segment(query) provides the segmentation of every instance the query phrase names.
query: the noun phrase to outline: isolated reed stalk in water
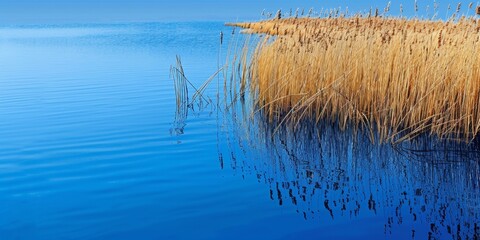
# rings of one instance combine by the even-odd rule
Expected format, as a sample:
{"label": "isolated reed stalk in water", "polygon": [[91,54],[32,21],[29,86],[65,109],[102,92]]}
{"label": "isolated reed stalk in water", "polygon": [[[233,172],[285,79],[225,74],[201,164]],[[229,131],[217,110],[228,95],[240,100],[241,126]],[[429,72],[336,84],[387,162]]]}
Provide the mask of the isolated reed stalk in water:
{"label": "isolated reed stalk in water", "polygon": [[[462,17],[457,21],[433,21],[397,18],[363,17],[349,17],[276,19],[258,22],[228,24],[244,28],[250,33],[266,34],[269,41],[259,41],[259,45],[249,61],[249,66],[242,68],[249,73],[243,75],[242,83],[248,82],[257,106],[272,121],[297,123],[303,120],[329,121],[343,128],[352,126],[376,133],[378,140],[395,142],[411,139],[421,134],[428,134],[470,142],[480,131],[480,19]],[[461,10],[459,4],[455,10]]]}

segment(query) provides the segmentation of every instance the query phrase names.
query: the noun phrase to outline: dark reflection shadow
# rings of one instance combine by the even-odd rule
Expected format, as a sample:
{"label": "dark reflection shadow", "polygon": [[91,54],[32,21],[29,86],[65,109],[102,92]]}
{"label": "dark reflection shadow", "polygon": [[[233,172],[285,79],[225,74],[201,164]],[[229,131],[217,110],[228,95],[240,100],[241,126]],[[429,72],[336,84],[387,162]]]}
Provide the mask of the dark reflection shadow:
{"label": "dark reflection shadow", "polygon": [[[269,198],[281,205],[292,205],[300,216],[308,220],[333,221],[340,219],[361,219],[374,216],[383,219],[385,236],[395,236],[403,235],[407,227],[411,238],[423,239],[427,238],[438,239],[450,238],[455,239],[479,239],[480,232],[480,148],[478,143],[468,145],[460,143],[433,140],[428,136],[422,136],[413,141],[393,146],[388,144],[372,144],[367,136],[349,129],[342,131],[331,125],[304,122],[296,126],[295,132],[291,126],[285,125],[277,129],[275,124],[266,124],[266,120],[259,117],[252,118],[242,106],[235,106],[236,110],[225,114],[224,128],[221,139],[220,152],[223,167],[229,164],[236,174],[257,176],[258,181],[270,186]],[[362,224],[356,224],[353,228],[363,228]]]}

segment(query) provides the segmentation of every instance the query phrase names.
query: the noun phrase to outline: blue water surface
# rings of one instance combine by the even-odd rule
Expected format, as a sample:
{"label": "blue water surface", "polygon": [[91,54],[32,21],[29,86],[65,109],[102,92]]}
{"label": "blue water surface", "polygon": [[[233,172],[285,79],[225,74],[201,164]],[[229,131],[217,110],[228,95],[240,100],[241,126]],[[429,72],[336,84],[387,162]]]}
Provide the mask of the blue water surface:
{"label": "blue water surface", "polygon": [[[179,123],[173,83],[170,77],[170,65],[175,64],[177,55],[181,57],[186,76],[193,85],[199,86],[215,72],[224,59],[231,30],[220,22],[172,23],[88,24],[8,26],[0,27],[0,239],[367,239],[382,239],[474,237],[479,235],[479,169],[477,156],[466,156],[467,160],[439,164],[430,160],[418,160],[417,155],[381,148],[324,130],[320,130],[322,137],[306,137],[310,133],[261,135],[268,132],[248,117],[240,120],[230,115],[240,107],[231,107],[232,111],[221,110],[226,103],[216,105],[217,84],[215,79],[205,92],[205,99],[212,101],[204,107],[190,110],[187,118]],[[220,31],[225,35],[224,44],[220,45]],[[439,154],[434,157],[444,160],[445,155]]]}

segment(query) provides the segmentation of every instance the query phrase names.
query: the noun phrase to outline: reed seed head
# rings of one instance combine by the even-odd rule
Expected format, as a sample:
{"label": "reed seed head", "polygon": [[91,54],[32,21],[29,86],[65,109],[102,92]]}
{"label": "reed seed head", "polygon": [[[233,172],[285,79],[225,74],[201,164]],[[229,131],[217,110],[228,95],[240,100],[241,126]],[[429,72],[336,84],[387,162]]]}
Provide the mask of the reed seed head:
{"label": "reed seed head", "polygon": [[282,15],[281,17],[281,10],[278,10],[276,14],[275,19],[281,19]]}

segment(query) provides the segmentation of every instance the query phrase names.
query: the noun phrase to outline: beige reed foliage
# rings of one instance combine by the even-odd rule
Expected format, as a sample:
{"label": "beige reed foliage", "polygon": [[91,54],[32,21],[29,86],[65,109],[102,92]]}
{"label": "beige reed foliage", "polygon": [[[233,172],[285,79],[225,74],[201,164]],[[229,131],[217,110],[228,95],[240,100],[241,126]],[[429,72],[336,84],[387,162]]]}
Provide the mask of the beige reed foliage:
{"label": "beige reed foliage", "polygon": [[338,123],[341,128],[352,126],[366,130],[374,140],[396,142],[414,138],[420,134],[431,134],[443,138],[450,138],[468,142],[478,135],[480,128],[480,20],[472,18],[462,18],[457,21],[433,21],[413,19],[353,16],[355,17],[278,19],[249,23],[237,23],[229,25],[245,28],[247,32],[265,34],[265,41],[260,41],[251,59],[248,71],[250,89],[254,94],[257,107],[271,119],[297,123],[305,119]]}

